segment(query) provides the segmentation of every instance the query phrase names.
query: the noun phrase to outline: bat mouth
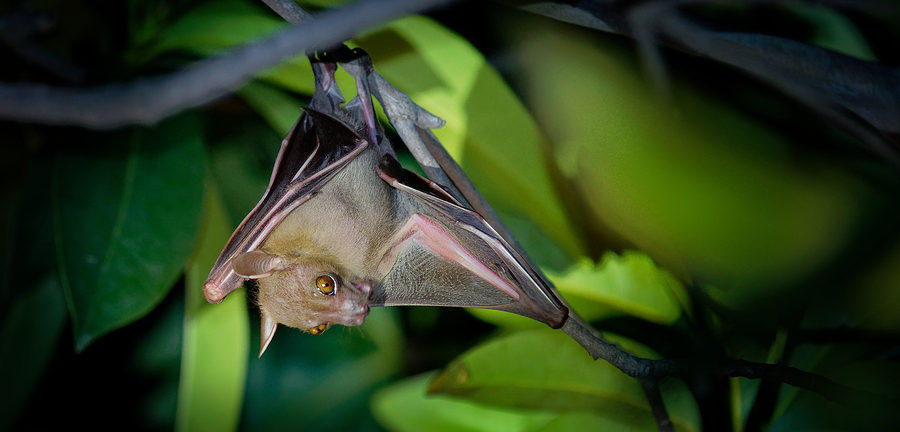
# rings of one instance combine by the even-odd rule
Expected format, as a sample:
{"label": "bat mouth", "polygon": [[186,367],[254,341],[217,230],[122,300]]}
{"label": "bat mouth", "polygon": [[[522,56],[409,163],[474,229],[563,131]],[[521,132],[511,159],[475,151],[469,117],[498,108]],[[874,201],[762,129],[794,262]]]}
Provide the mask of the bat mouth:
{"label": "bat mouth", "polygon": [[356,302],[348,301],[343,304],[340,310],[326,316],[326,321],[334,323],[338,323],[347,326],[357,326],[363,324],[370,311],[369,306],[366,301]]}

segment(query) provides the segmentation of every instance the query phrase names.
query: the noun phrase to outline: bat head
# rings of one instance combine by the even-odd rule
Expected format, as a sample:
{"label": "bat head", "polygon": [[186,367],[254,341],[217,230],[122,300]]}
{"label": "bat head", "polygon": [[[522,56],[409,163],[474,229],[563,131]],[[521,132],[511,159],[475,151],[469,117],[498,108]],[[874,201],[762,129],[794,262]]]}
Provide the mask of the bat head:
{"label": "bat head", "polygon": [[334,324],[356,326],[363,323],[369,312],[368,302],[373,290],[369,281],[356,280],[332,260],[327,257],[311,255],[288,256],[273,254],[260,249],[236,257],[232,264],[233,269],[241,276],[257,280],[258,288],[257,300],[262,316],[262,343],[260,356],[271,339],[278,324],[301,329],[315,335],[320,334]]}
{"label": "bat head", "polygon": [[326,260],[307,257],[285,259],[285,268],[274,271],[271,275],[259,279],[258,301],[261,310],[281,324],[302,329],[316,334],[333,324],[352,326],[361,325],[368,313],[368,298],[372,291],[370,283],[351,281],[346,275]]}

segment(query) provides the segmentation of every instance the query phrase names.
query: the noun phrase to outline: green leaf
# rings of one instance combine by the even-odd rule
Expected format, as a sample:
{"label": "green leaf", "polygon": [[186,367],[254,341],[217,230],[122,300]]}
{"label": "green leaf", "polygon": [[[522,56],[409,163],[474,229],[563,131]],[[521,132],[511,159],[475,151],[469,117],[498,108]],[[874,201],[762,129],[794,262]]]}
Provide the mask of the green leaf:
{"label": "green leaf", "polygon": [[[668,272],[657,267],[648,256],[635,252],[626,252],[621,256],[608,251],[597,264],[585,257],[561,273],[547,272],[548,277],[572,308],[588,321],[601,319],[625,314],[661,324],[673,324],[689,306],[688,295],[681,283]],[[499,326],[522,328],[544,328],[543,324],[517,315],[492,310],[470,309],[472,314],[483,320]]]}
{"label": "green leaf", "polygon": [[4,194],[0,199],[0,216],[4,231],[1,236],[0,265],[0,382],[3,382],[4,403],[0,407],[0,430],[9,430],[22,415],[28,403],[40,397],[35,391],[50,365],[64,331],[68,315],[64,297],[56,271],[49,195],[51,162],[48,158],[35,157],[7,135],[9,146],[6,159],[0,162]]}
{"label": "green leaf", "polygon": [[253,2],[237,0],[224,0],[205,3],[192,10],[160,32],[153,44],[141,50],[141,57],[144,61],[161,54],[174,51],[190,52],[205,56],[216,54],[227,48],[267,36],[288,24],[274,15],[267,14],[262,7]]}
{"label": "green leaf", "polygon": [[612,252],[606,252],[599,263],[595,264],[589,260],[582,260],[561,274],[547,273],[551,280],[563,295],[586,319],[593,320],[624,313],[653,322],[664,324],[673,324],[680,316],[682,311],[689,301],[686,291],[679,281],[669,273],[657,267],[648,256],[635,252],[626,252],[620,256]]}
{"label": "green leaf", "polygon": [[59,154],[54,163],[52,195],[52,212],[58,269],[72,319],[76,349],[80,350],[105,333],[134,321],[150,311],[164,296],[181,273],[194,244],[202,203],[202,187],[204,172],[204,156],[199,126],[191,117],[183,116],[162,123],[154,128],[119,134],[107,145],[95,144],[84,150],[67,149]]}
{"label": "green leaf", "polygon": [[900,242],[897,242],[884,256],[874,263],[872,268],[860,282],[850,284],[853,288],[851,292],[852,298],[846,310],[849,314],[855,328],[866,329],[900,331],[900,316],[897,312],[900,308],[900,253]]}
{"label": "green leaf", "polygon": [[246,291],[240,290],[232,293],[220,304],[214,305],[206,303],[202,290],[203,284],[222,247],[230,236],[232,225],[229,221],[223,204],[215,187],[210,184],[205,195],[205,209],[202,229],[195,252],[186,272],[186,296],[181,375],[176,423],[176,430],[182,431],[205,430],[236,431],[240,418],[249,349],[249,328],[246,304]]}
{"label": "green leaf", "polygon": [[[522,331],[492,340],[469,351],[451,363],[433,380],[429,392],[461,396],[479,402],[514,408],[541,409],[559,412],[591,411],[630,429],[655,430],[655,422],[638,381],[626,375],[607,362],[593,360],[582,347],[558,330],[543,329]],[[670,413],[677,428],[684,430],[696,429],[687,421]]]}
{"label": "green leaf", "polygon": [[463,399],[439,395],[427,395],[428,383],[433,377],[432,372],[404,380],[376,393],[372,400],[372,410],[377,420],[387,429],[395,432],[414,431],[500,431],[516,432],[534,430],[546,424],[556,416],[548,412],[519,410],[485,405]]}
{"label": "green leaf", "polygon": [[58,280],[53,277],[48,277],[37,283],[36,287],[26,290],[15,299],[0,321],[0,382],[4,383],[4,403],[0,405],[0,430],[9,430],[22,409],[28,401],[51,359],[62,334],[66,319],[65,301]]}
{"label": "green leaf", "polygon": [[812,41],[818,45],[865,61],[877,61],[876,57],[863,36],[849,18],[833,8],[823,4],[789,3],[782,6],[788,10],[804,17],[816,25],[816,32]]}
{"label": "green leaf", "polygon": [[[428,394],[428,384],[434,377],[434,373],[425,373],[398,382],[376,393],[372,399],[372,410],[381,425],[390,431],[483,431],[487,432],[502,431],[516,432],[523,431],[630,430],[615,418],[606,416],[601,413],[583,412],[557,413],[545,410],[534,410],[516,409],[478,403],[467,399],[437,394]],[[656,430],[653,426],[645,429],[651,431]]]}
{"label": "green leaf", "polygon": [[276,132],[283,136],[287,134],[296,122],[302,112],[301,104],[284,92],[262,83],[254,81],[249,83],[239,90],[238,94],[242,96],[246,102],[258,112]]}
{"label": "green leaf", "polygon": [[[704,94],[673,76],[673,96],[669,104],[656,95],[643,77],[634,54],[609,39],[590,37],[569,27],[549,25],[545,21],[529,20],[513,33],[521,39],[517,56],[533,111],[554,144],[554,155],[563,172],[576,184],[591,213],[587,215],[597,230],[612,230],[666,267],[722,287],[747,286],[776,288],[800,279],[824,264],[843,245],[859,215],[856,184],[837,172],[813,163],[798,161],[786,139],[730,106]],[[759,291],[747,294],[765,295]]]}

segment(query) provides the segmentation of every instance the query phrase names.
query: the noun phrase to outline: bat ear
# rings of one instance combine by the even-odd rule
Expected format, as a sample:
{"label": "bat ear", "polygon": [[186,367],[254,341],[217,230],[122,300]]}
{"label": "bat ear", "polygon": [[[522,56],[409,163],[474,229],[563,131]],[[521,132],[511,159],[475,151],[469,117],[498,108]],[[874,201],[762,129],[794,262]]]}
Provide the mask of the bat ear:
{"label": "bat ear", "polygon": [[239,275],[245,278],[256,279],[270,276],[274,271],[286,269],[287,267],[280,256],[272,254],[259,250],[255,250],[237,256],[231,263],[233,270]]}
{"label": "bat ear", "polygon": [[261,312],[261,333],[260,344],[259,359],[262,356],[274,336],[278,323],[270,316],[265,312]]}

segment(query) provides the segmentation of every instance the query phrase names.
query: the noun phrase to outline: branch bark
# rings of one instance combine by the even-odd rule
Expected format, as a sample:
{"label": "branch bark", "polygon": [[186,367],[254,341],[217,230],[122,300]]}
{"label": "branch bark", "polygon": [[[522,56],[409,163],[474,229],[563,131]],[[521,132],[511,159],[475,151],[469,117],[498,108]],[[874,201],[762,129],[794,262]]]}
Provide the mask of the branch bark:
{"label": "branch bark", "polygon": [[[537,1],[521,8],[528,11],[585,27],[635,38],[647,63],[652,83],[664,90],[665,84],[660,57],[652,45],[659,42],[677,50],[732,66],[800,102],[825,119],[854,136],[871,152],[896,165],[900,164],[896,138],[900,133],[900,69],[857,59],[831,50],[783,38],[759,34],[711,30],[687,18],[678,8],[684,4],[705,3],[701,0],[622,2],[611,0],[594,0],[567,4],[551,1]],[[837,1],[846,7],[875,9],[897,7],[881,2],[851,3]]]}
{"label": "branch bark", "polygon": [[[0,84],[0,118],[19,121],[55,125],[73,125],[99,129],[115,128],[131,124],[152,124],[181,111],[208,103],[229,93],[250,79],[257,73],[278,63],[284,59],[305,51],[320,49],[341,43],[362,29],[394,19],[406,14],[419,12],[448,2],[449,0],[370,0],[357,3],[342,9],[323,12],[301,27],[291,26],[266,39],[247,45],[221,56],[201,61],[187,68],[167,75],[141,78],[129,83],[110,84],[92,88],[65,88],[36,84]],[[271,3],[282,4],[288,2],[272,0]]]}
{"label": "branch bark", "polygon": [[657,424],[659,432],[674,432],[674,427],[668,415],[657,380],[646,379],[641,381],[642,388],[646,396]]}

